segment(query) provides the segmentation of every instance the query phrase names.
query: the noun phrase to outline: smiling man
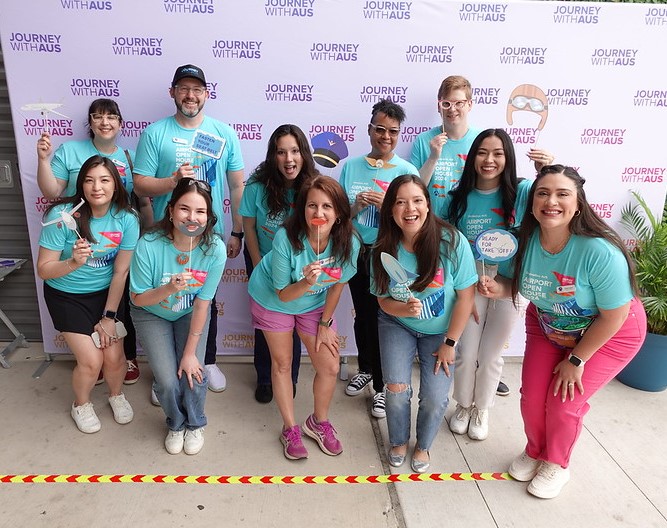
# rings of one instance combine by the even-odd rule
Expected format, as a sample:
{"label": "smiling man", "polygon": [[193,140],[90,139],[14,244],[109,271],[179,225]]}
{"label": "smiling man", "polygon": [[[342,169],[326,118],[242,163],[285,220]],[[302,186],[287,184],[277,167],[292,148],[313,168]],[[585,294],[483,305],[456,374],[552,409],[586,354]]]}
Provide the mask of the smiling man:
{"label": "smiling man", "polygon": [[[223,237],[225,233],[224,223],[225,177],[229,188],[232,218],[232,228],[226,241],[228,257],[233,258],[239,254],[243,235],[242,220],[238,210],[243,190],[243,163],[239,139],[231,126],[203,114],[204,105],[209,96],[204,72],[195,65],[189,64],[177,67],[168,93],[176,105],[175,114],[149,125],[142,134],[139,140],[133,174],[135,190],[139,195],[152,197],[156,222],[165,216],[165,208],[180,178],[192,178],[206,181],[211,187],[213,210],[218,220],[214,230]],[[214,298],[211,304],[212,315],[207,344],[205,367],[209,389],[219,392],[226,388],[226,379],[215,363],[217,328],[216,320],[217,306]]]}

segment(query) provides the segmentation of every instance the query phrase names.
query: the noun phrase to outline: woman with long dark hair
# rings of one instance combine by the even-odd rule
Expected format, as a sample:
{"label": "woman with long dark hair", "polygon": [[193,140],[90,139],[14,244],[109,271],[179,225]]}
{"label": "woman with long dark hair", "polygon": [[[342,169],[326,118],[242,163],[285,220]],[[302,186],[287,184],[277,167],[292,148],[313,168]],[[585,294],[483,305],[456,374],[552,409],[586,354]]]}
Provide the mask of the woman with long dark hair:
{"label": "woman with long dark hair", "polygon": [[339,345],[333,315],[345,285],[356,271],[356,260],[361,246],[351,222],[350,208],[346,195],[338,182],[328,176],[317,176],[304,182],[296,201],[295,210],[275,236],[271,251],[264,256],[250,278],[249,285],[253,325],[263,331],[270,350],[272,362],[271,372],[273,392],[284,423],[280,439],[284,447],[284,456],[291,460],[307,458],[308,453],[302,441],[302,431],[295,419],[291,376],[293,332],[295,328],[306,348],[316,372],[313,384],[314,409],[303,425],[303,432],[315,440],[323,452],[332,456],[340,454],[343,448],[329,419],[329,408],[335,387],[339,364]]}
{"label": "woman with long dark hair", "polygon": [[528,208],[519,232],[519,246],[514,261],[514,273],[503,271],[494,279],[485,276],[480,279],[479,292],[490,298],[516,298],[519,293],[530,301],[526,316],[526,346],[522,371],[521,410],[527,442],[525,449],[510,465],[509,472],[516,480],[529,481],[528,492],[540,498],[555,498],[570,478],[569,464],[571,455],[583,426],[583,418],[590,408],[589,399],[619,373],[639,350],[646,333],[646,315],[637,294],[632,261],[619,236],[597,216],[587,201],[583,186],[585,181],[574,168],[561,165],[543,167],[531,188],[528,198]]}
{"label": "woman with long dark hair", "polygon": [[[299,127],[292,124],[283,124],[276,128],[269,139],[265,160],[257,167],[246,183],[239,211],[242,216],[245,236],[244,255],[248,277],[260,261],[271,249],[275,234],[289,215],[293,212],[295,199],[305,180],[318,174],[307,139]],[[255,328],[254,364],[257,375],[257,385],[254,398],[261,403],[269,403],[273,397],[273,390],[271,382],[271,359],[267,343],[261,330]],[[293,337],[292,381],[295,394],[301,357],[301,343],[295,330]]]}
{"label": "woman with long dark hair", "polygon": [[[110,393],[109,401],[116,421],[121,424],[129,423],[133,417],[132,408],[121,391],[123,381],[127,368],[117,321],[123,321],[125,316],[122,297],[131,257],[139,235],[139,221],[130,206],[117,169],[113,162],[107,158],[97,155],[86,160],[81,167],[73,196],[56,201],[45,213],[46,224],[40,236],[37,268],[39,276],[44,280],[44,297],[55,328],[60,331],[76,359],[72,380],[75,397],[70,414],[81,432],[95,433],[102,427],[89,398],[101,370],[104,374]],[[99,346],[90,335],[95,333],[98,338]]]}
{"label": "woman with long dark hair", "polygon": [[[386,388],[386,410],[390,444],[389,463],[397,468],[405,462],[410,434],[410,402],[413,391],[411,380],[415,355],[419,357],[420,383],[415,446],[411,466],[415,472],[424,473],[430,465],[429,450],[443,419],[447,404],[456,347],[472,308],[477,275],[470,246],[460,232],[433,213],[427,188],[419,176],[403,175],[393,180],[387,189],[381,214],[379,233],[373,251],[371,289],[378,297],[379,307],[378,324],[383,375]],[[395,258],[401,269],[391,274],[384,268],[382,252]]]}

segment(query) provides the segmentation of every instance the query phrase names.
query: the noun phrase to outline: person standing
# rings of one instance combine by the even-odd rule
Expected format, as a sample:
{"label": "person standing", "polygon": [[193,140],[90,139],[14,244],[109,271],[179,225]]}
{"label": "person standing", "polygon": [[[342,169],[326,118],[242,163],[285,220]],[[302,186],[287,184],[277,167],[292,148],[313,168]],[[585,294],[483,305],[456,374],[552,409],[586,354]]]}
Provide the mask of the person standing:
{"label": "person standing", "polygon": [[[243,163],[238,136],[230,126],[204,114],[204,106],[209,96],[205,75],[201,68],[191,64],[178,67],[175,71],[169,92],[176,106],[175,114],[150,125],[143,132],[139,140],[134,171],[134,186],[139,195],[152,197],[156,222],[163,218],[173,190],[183,177],[206,181],[211,187],[213,210],[218,219],[215,229],[221,236],[225,234],[224,222],[225,178],[229,188],[231,205],[232,227],[227,243],[227,256],[234,259],[240,252],[243,238],[242,219],[239,213],[239,207],[243,190]],[[226,378],[216,364],[217,308],[215,297],[211,301],[211,322],[207,331],[207,340],[205,366],[209,389],[216,392],[226,389]],[[193,142],[205,137],[210,141],[212,153],[199,147]]]}
{"label": "person standing", "polygon": [[[291,124],[283,124],[276,128],[269,139],[266,158],[255,170],[245,185],[240,210],[242,216],[245,236],[244,254],[248,276],[250,277],[262,258],[271,250],[275,234],[290,214],[294,212],[295,198],[306,180],[318,174],[305,134],[298,126]],[[254,364],[257,375],[257,385],[254,398],[261,403],[269,403],[273,398],[273,390],[271,382],[271,358],[268,346],[261,330],[255,328]],[[301,343],[295,330],[293,336],[292,381],[295,395],[301,358]]]}
{"label": "person standing", "polygon": [[371,149],[367,155],[351,159],[344,164],[340,178],[340,182],[350,201],[353,224],[360,235],[364,245],[357,261],[357,273],[348,281],[355,311],[354,330],[358,356],[359,372],[351,378],[345,389],[346,395],[355,396],[361,393],[366,385],[372,380],[374,392],[371,413],[376,418],[385,418],[385,395],[381,364],[377,323],[378,305],[377,298],[369,292],[371,248],[376,241],[381,210],[386,190],[392,180],[402,174],[420,175],[415,167],[395,154],[401,125],[407,116],[401,106],[387,99],[382,99],[373,106],[368,131]]}
{"label": "person standing", "polygon": [[[472,309],[477,278],[473,256],[469,245],[461,233],[432,213],[427,187],[417,175],[403,175],[393,180],[387,190],[372,262],[371,291],[377,295],[380,308],[378,323],[383,374],[386,386],[387,420],[390,444],[389,461],[393,467],[400,467],[406,459],[410,435],[412,384],[412,372],[415,356],[419,358],[419,407],[416,424],[416,443],[411,462],[412,471],[424,473],[430,465],[429,450],[442,423],[447,405],[456,346]],[[383,252],[394,258],[397,269],[391,273],[384,267]]]}
{"label": "person standing", "polygon": [[481,294],[494,299],[515,297],[520,293],[531,302],[526,313],[526,345],[522,369],[521,410],[527,442],[524,451],[510,464],[509,473],[516,480],[528,482],[527,492],[537,497],[547,499],[556,497],[570,478],[570,458],[583,427],[583,420],[590,408],[589,400],[621,371],[637,353],[646,336],[646,314],[637,294],[633,263],[621,239],[594,211],[586,199],[584,188],[585,181],[574,168],[561,165],[549,165],[542,168],[530,190],[527,211],[519,231],[519,247],[513,261],[513,271],[505,268],[494,278],[481,276],[478,288]]}

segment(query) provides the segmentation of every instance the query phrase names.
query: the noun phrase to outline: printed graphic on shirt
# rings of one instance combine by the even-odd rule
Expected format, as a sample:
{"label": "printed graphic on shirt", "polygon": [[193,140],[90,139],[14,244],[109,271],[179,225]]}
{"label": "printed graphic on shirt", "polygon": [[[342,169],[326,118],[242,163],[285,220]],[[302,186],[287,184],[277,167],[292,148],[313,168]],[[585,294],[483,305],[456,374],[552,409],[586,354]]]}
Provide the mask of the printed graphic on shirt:
{"label": "printed graphic on shirt", "polygon": [[333,256],[326,258],[318,260],[321,267],[322,271],[315,284],[311,286],[306,295],[316,295],[321,293],[336,283],[339,282],[342,276],[342,267],[337,267],[327,266],[327,264],[333,264],[335,259]]}
{"label": "printed graphic on shirt", "polygon": [[[171,295],[166,299],[158,303],[162,308],[176,313],[188,310],[193,306],[195,298],[205,283],[208,273],[207,271],[188,268],[183,269],[192,273],[192,279],[188,280],[187,288]],[[174,274],[165,272],[161,280],[161,285],[167,284],[171,279]]]}
{"label": "printed graphic on shirt", "polygon": [[[444,284],[444,272],[443,268],[438,268],[434,278],[424,291],[419,294],[422,306],[418,319],[427,319],[439,317],[444,315],[445,293],[443,288]],[[402,302],[407,302],[410,298],[414,296],[409,289],[414,282],[418,275],[405,269],[401,266],[402,273],[388,272],[389,278],[389,293],[391,297]],[[436,290],[431,293],[428,290]]]}
{"label": "printed graphic on shirt", "polygon": [[[118,231],[111,232],[99,232],[97,238],[102,240],[93,246],[93,255],[87,259],[85,265],[94,268],[100,268],[112,265],[119,251],[119,247],[122,240],[122,232]],[[105,244],[105,238],[108,242]]]}

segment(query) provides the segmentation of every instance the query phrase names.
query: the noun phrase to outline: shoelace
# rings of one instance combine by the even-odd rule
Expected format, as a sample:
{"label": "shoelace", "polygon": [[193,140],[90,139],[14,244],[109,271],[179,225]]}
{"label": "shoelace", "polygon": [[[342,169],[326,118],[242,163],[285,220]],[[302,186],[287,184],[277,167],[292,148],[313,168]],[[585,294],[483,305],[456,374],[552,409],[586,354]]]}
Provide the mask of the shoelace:
{"label": "shoelace", "polygon": [[326,439],[330,441],[332,440],[336,440],[335,435],[337,432],[333,426],[329,421],[325,421],[318,423]]}
{"label": "shoelace", "polygon": [[295,427],[287,430],[285,435],[288,441],[288,443],[293,444],[300,444],[301,442],[301,436],[299,430]]}
{"label": "shoelace", "polygon": [[460,407],[460,409],[456,415],[456,419],[459,420],[463,420],[468,413],[468,409],[463,407]]}
{"label": "shoelace", "polygon": [[474,420],[475,425],[481,425],[481,421],[480,414],[479,412],[472,412],[471,415],[473,422]]}
{"label": "shoelace", "polygon": [[553,480],[556,475],[558,471],[558,466],[551,464],[542,464],[541,469],[540,467],[539,473],[540,477],[546,480]]}
{"label": "shoelace", "polygon": [[129,361],[127,363],[127,373],[137,370],[137,368],[133,362]]}

